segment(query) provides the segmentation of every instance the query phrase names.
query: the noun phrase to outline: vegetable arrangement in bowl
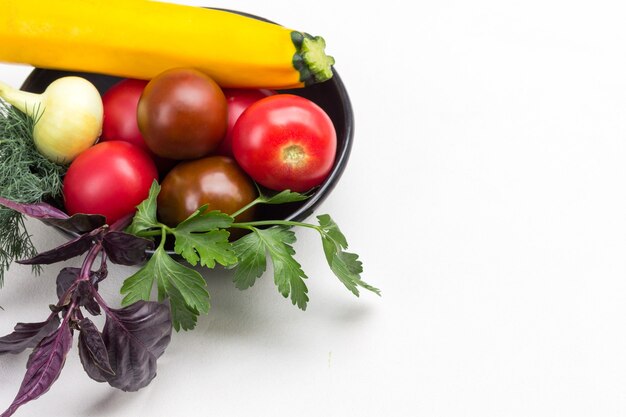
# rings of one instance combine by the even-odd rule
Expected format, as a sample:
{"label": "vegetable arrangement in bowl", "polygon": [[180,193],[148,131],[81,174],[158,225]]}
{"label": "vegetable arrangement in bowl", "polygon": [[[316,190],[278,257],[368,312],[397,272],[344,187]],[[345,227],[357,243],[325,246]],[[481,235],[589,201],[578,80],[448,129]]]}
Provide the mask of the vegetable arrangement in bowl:
{"label": "vegetable arrangement in bowl", "polygon": [[[12,20],[0,17],[0,41],[6,41],[0,59],[68,71],[34,70],[26,85],[39,77],[40,94],[0,86],[0,277],[13,261],[38,267],[82,256],[82,266],[62,268],[57,277],[57,299],[49,316],[39,323],[18,323],[13,333],[0,338],[0,354],[17,353],[32,347],[25,378],[15,399],[1,417],[11,416],[20,406],[44,394],[57,379],[77,331],[79,356],[87,374],[93,379],[130,392],[147,386],[156,375],[156,362],[168,346],[172,330],[193,330],[199,315],[209,312],[210,298],[206,281],[194,266],[231,268],[234,285],[241,290],[251,287],[266,271],[269,257],[277,290],[303,311],[309,302],[306,274],[294,257],[295,226],[318,232],[329,270],[356,296],[362,288],[380,295],[380,291],[362,280],[362,264],[357,255],[347,251],[348,241],[329,214],[318,215],[315,222],[304,221],[340,177],[348,156],[352,131],[325,110],[333,100],[322,87],[337,83],[343,107],[350,103],[324,49],[324,39],[230,12],[144,1],[94,1],[80,8],[66,0],[49,4],[25,0],[10,4]],[[69,234],[68,243],[37,254],[25,229],[23,216],[33,217]],[[122,308],[112,308],[98,292],[98,284],[107,277],[108,262],[139,267],[121,286]],[[126,23],[127,16],[136,16],[137,46],[129,47]],[[87,315],[107,316],[101,331]],[[216,44],[180,42],[200,36]],[[169,21],[168,27],[147,23]],[[29,33],[34,26],[45,30]],[[155,287],[157,300],[150,299]],[[52,74],[55,80],[41,81]]]}

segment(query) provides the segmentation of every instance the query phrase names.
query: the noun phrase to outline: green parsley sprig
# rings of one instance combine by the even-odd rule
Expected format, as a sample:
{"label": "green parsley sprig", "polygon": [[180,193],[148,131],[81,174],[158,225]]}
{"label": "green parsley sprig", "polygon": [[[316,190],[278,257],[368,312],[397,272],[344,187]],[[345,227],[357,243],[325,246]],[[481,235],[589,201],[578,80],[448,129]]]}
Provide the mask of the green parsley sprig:
{"label": "green parsley sprig", "polygon": [[[234,271],[233,280],[236,287],[242,290],[249,288],[266,272],[268,256],[272,263],[274,272],[274,281],[280,293],[304,311],[310,298],[305,281],[308,277],[294,257],[296,236],[291,227],[302,227],[315,230],[320,234],[325,257],[333,273],[354,295],[359,296],[359,287],[380,295],[380,290],[368,284],[361,279],[363,268],[357,254],[347,252],[348,244],[346,238],[331,217],[326,214],[318,216],[318,224],[281,220],[268,220],[236,223],[234,218],[244,211],[258,204],[280,204],[305,200],[309,196],[285,190],[273,196],[261,195],[248,205],[237,212],[229,215],[218,211],[211,211],[204,205],[176,227],[170,227],[157,221],[157,198],[161,187],[154,181],[148,198],[138,206],[137,212],[127,232],[142,237],[159,237],[160,241],[152,257],[142,268],[124,282],[120,292],[125,295],[122,304],[127,305],[140,300],[149,300],[156,281],[158,300],[169,299],[174,329],[188,330],[195,327],[199,314],[208,312],[210,305],[210,297],[205,281],[199,272],[179,262],[170,256],[165,248],[168,235],[174,240],[174,251],[192,266],[199,265],[212,268],[219,264]],[[247,229],[250,233],[233,242],[229,241],[231,228]]]}

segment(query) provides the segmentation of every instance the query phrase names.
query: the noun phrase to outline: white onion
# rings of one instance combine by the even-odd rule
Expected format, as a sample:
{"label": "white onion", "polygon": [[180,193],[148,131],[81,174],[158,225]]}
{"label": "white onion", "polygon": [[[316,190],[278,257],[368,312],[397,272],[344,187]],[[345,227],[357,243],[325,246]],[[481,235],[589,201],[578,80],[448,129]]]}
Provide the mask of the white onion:
{"label": "white onion", "polygon": [[103,118],[103,104],[99,93],[93,84],[81,77],[69,76],[54,80],[42,94],[35,94],[19,90],[0,82],[0,97],[21,111],[36,120],[33,134],[36,147],[39,152],[51,161],[61,164],[66,164],[70,162],[77,156],[96,142],[101,133]]}

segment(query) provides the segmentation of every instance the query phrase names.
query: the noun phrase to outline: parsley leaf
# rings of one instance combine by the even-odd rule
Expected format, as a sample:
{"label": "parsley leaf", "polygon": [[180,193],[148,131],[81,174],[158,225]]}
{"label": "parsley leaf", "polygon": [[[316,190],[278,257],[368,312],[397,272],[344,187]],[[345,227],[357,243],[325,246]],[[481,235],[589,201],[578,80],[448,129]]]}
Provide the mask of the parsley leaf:
{"label": "parsley leaf", "polygon": [[180,255],[194,267],[199,261],[202,266],[214,268],[217,263],[226,266],[236,263],[237,259],[229,241],[230,233],[226,230],[219,230],[228,228],[233,223],[233,218],[219,211],[206,211],[206,206],[203,206],[175,228],[173,232],[175,239],[175,252]]}
{"label": "parsley leaf", "polygon": [[154,180],[150,189],[148,198],[137,206],[137,211],[131,223],[126,230],[129,233],[136,235],[140,232],[146,230],[161,226],[157,219],[157,197],[160,191],[160,186],[156,180]]}
{"label": "parsley leaf", "polygon": [[194,232],[203,232],[220,229],[226,229],[230,227],[234,220],[232,217],[217,210],[207,211],[208,205],[204,205],[197,210],[185,220],[175,227],[177,231]]}
{"label": "parsley leaf", "polygon": [[168,255],[161,244],[157,249],[146,265],[130,277],[125,280],[120,292],[125,295],[122,304],[127,305],[139,300],[149,300],[154,281],[157,280],[160,301],[169,296],[172,312],[174,329],[178,330],[182,327],[185,331],[195,326],[195,317],[201,313],[207,313],[210,307],[210,298],[204,278],[196,271],[177,262]]}
{"label": "parsley leaf", "polygon": [[273,227],[266,229],[253,228],[251,233],[238,240],[233,246],[239,262],[234,275],[234,281],[237,288],[244,289],[253,285],[256,278],[260,277],[266,270],[266,256],[269,255],[274,269],[274,280],[280,293],[285,297],[290,297],[293,304],[297,305],[300,309],[305,310],[309,299],[307,294],[308,290],[304,281],[307,277],[300,265],[294,258],[295,251],[291,245],[296,241],[295,234],[289,229],[282,227]]}
{"label": "parsley leaf", "polygon": [[320,225],[322,238],[323,247],[327,261],[332,271],[339,279],[354,295],[359,296],[359,287],[366,289],[381,296],[380,290],[368,284],[361,279],[360,275],[363,271],[362,263],[358,258],[357,254],[346,252],[348,245],[347,240],[337,225],[330,216],[325,214],[317,217]]}
{"label": "parsley leaf", "polygon": [[199,312],[195,309],[191,307],[186,303],[184,298],[180,291],[168,280],[159,280],[159,299],[162,300],[167,297],[169,297],[169,301],[173,326],[178,332],[181,328],[184,330],[190,330],[195,328]]}
{"label": "parsley leaf", "polygon": [[293,192],[289,190],[284,190],[280,192],[271,196],[260,194],[258,198],[259,203],[270,204],[281,204],[293,202],[297,202],[302,201],[308,199],[310,195]]}
{"label": "parsley leaf", "polygon": [[236,266],[233,279],[236,287],[242,291],[254,285],[256,279],[262,276],[266,269],[266,251],[262,240],[254,233],[249,233],[233,243],[233,248],[238,259],[238,264],[231,267]]}
{"label": "parsley leaf", "polygon": [[225,230],[216,230],[203,233],[193,233],[181,231],[177,228],[174,232],[175,239],[175,252],[180,255],[193,266],[196,266],[199,260],[201,265],[210,268],[214,268],[217,263],[226,266],[233,264],[237,262],[237,258],[228,240],[229,236],[229,232]]}

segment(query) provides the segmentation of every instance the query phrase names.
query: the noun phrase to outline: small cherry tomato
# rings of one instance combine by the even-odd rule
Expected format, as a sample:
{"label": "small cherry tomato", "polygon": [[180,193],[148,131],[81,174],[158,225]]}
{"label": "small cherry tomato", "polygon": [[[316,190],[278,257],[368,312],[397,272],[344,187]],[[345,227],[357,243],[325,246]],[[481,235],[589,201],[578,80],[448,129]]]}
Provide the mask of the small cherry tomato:
{"label": "small cherry tomato", "polygon": [[[185,161],[180,163],[170,171],[162,181],[157,203],[158,217],[165,224],[174,227],[184,220],[201,206],[208,204],[208,210],[219,210],[227,214],[232,214],[254,200],[257,196],[256,187],[250,179],[241,169],[232,158],[221,156],[212,156],[191,161]],[[237,217],[237,221],[250,221],[253,217],[253,210],[247,210]]]}
{"label": "small cherry tomato", "polygon": [[137,121],[137,108],[140,96],[148,82],[143,80],[131,79],[124,79],[116,84],[104,93],[102,97],[104,109],[104,117],[101,137],[100,141],[120,140],[128,142],[138,146],[147,151],[148,148],[139,129]]}
{"label": "small cherry tomato", "polygon": [[293,191],[303,192],[321,184],[327,177],[333,167],[337,146],[336,133],[331,119],[317,104],[303,97],[287,94],[277,94],[258,101],[245,110],[236,123],[233,132],[233,151],[235,158],[244,171],[250,175],[254,181],[268,188],[275,190],[289,189]]}
{"label": "small cherry tomato", "polygon": [[221,88],[208,76],[194,69],[172,69],[159,74],[148,83],[139,101],[137,115],[139,128],[150,150],[161,157],[175,159],[193,159],[205,156],[215,151],[226,133],[227,121],[227,103]]}
{"label": "small cherry tomato", "polygon": [[139,147],[123,141],[105,141],[97,144],[83,152],[73,161],[68,169],[64,179],[63,189],[66,212],[71,215],[78,213],[93,214],[100,214],[105,216],[109,225],[113,223],[126,215],[134,213],[137,205],[147,198],[153,180],[157,179],[157,170],[154,163],[148,154]]}
{"label": "small cherry tomato", "polygon": [[263,89],[242,89],[231,88],[227,89],[222,89],[226,98],[228,107],[228,122],[227,131],[215,154],[232,157],[232,131],[236,122],[242,113],[251,105],[261,99],[276,93],[274,91]]}

